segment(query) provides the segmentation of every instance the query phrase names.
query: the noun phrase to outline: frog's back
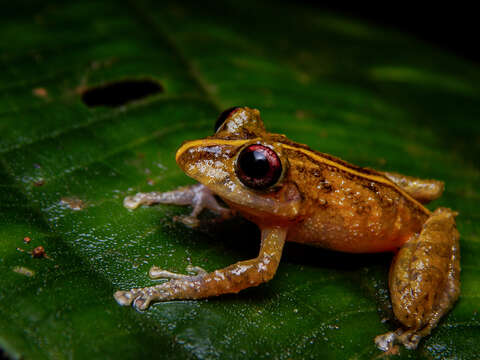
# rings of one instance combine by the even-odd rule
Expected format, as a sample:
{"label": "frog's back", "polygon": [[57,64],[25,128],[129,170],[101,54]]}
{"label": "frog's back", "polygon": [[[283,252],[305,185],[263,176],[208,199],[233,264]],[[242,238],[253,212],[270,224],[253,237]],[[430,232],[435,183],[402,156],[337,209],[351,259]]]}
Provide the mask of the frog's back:
{"label": "frog's back", "polygon": [[305,145],[295,143],[281,136],[284,151],[289,161],[289,171],[285,180],[295,184],[304,200],[299,221],[289,232],[288,241],[300,242],[346,252],[372,252],[389,251],[397,249],[413,234],[418,232],[430,214],[428,210],[380,172],[355,166],[333,156],[314,151]]}

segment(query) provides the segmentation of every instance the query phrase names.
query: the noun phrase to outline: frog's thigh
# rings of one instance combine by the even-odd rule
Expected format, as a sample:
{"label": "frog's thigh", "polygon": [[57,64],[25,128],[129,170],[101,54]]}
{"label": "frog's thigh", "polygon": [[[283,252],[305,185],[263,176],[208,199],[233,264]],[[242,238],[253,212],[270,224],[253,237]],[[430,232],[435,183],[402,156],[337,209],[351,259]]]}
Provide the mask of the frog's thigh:
{"label": "frog's thigh", "polygon": [[113,295],[120,305],[129,305],[133,302],[134,306],[141,311],[147,308],[152,301],[164,301],[178,299],[197,299],[229,293],[236,293],[243,289],[254,286],[271,279],[277,270],[286,236],[287,230],[282,228],[268,228],[262,230],[262,241],[259,255],[254,259],[239,262],[225,268],[208,273],[196,267],[197,276],[191,276],[183,275],[167,272],[154,267],[150,274],[153,278],[164,277],[173,279],[164,283],[149,287],[132,289],[128,291],[118,291]]}
{"label": "frog's thigh", "polygon": [[376,342],[379,347],[386,351],[396,341],[403,343],[408,348],[416,348],[421,338],[429,334],[439,321],[442,316],[450,309],[458,298],[460,290],[460,283],[459,279],[460,271],[459,234],[456,228],[455,221],[456,213],[446,208],[438,208],[425,223],[420,235],[411,238],[400,250],[396,256],[390,270],[390,292],[394,314],[404,327],[395,332],[377,337]]}
{"label": "frog's thigh", "polygon": [[384,172],[383,174],[390,180],[405,191],[415,199],[423,203],[427,203],[440,197],[443,192],[444,188],[444,183],[440,181],[427,179],[422,179],[404,175],[392,172]]}

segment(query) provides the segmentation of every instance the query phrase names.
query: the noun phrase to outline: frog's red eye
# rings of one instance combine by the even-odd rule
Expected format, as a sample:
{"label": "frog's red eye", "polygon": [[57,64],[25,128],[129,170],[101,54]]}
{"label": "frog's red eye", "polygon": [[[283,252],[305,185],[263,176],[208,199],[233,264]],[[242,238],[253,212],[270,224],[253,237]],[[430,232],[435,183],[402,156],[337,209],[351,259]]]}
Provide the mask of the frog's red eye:
{"label": "frog's red eye", "polygon": [[218,130],[229,116],[232,113],[237,109],[240,107],[236,106],[234,107],[232,107],[225,110],[221,113],[216,121],[215,126],[215,132],[219,131]]}
{"label": "frog's red eye", "polygon": [[242,150],[237,159],[236,164],[236,173],[241,182],[248,187],[255,189],[265,189],[275,184],[278,180],[282,172],[282,167],[280,159],[276,153],[271,149],[265,146],[258,144],[253,144]]}

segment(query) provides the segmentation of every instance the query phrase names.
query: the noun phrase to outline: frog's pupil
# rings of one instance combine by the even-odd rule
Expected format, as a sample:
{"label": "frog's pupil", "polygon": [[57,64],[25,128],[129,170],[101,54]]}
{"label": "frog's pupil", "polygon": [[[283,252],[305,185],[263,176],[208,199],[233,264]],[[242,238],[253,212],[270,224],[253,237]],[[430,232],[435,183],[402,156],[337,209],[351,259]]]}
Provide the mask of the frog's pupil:
{"label": "frog's pupil", "polygon": [[265,155],[262,151],[256,150],[247,152],[241,157],[240,162],[240,167],[244,170],[245,174],[253,178],[261,178],[265,176],[268,172],[270,166],[268,161]]}
{"label": "frog's pupil", "polygon": [[237,175],[242,183],[251,188],[258,189],[265,189],[275,184],[281,175],[282,169],[281,162],[277,154],[271,148],[258,144],[253,144],[242,150],[237,160]]}
{"label": "frog's pupil", "polygon": [[229,116],[234,110],[238,108],[238,106],[234,106],[236,107],[232,107],[225,110],[221,113],[216,121],[214,131],[217,132],[218,130]]}

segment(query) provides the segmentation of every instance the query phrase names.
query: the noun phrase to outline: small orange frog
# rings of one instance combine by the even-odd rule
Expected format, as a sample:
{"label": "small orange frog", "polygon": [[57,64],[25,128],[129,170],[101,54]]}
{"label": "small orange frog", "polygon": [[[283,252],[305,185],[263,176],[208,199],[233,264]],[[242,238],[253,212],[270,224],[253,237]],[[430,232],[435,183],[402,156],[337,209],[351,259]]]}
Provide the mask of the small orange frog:
{"label": "small orange frog", "polygon": [[258,110],[245,107],[235,107],[225,111],[217,121],[215,134],[204,139],[185,142],[177,151],[176,160],[185,173],[202,183],[168,192],[139,193],[124,200],[124,204],[129,210],[144,205],[164,203],[194,206],[191,215],[183,218],[183,222],[190,225],[198,224],[197,215],[205,208],[226,217],[231,211],[222,207],[213,196],[218,195],[232,209],[259,226],[261,230],[261,247],[258,257],[211,272],[195,267],[188,269],[193,275],[176,274],[153,266],[148,273],[152,279],[171,279],[167,282],[148,287],[115,292],[115,298],[120,305],[133,305],[140,310],[147,309],[151,302],[178,299],[197,299],[231,293],[269,281],[277,270],[285,241],[293,241],[350,253],[396,252],[390,271],[389,282],[391,299],[395,316],[402,325],[398,330],[376,337],[375,342],[381,350],[387,351],[397,342],[411,349],[416,348],[421,338],[429,334],[458,298],[460,290],[459,236],[455,222],[456,212],[446,208],[438,208],[432,213],[422,205],[440,196],[443,190],[443,183],[435,180],[424,180],[402,175],[357,167],[330,155],[317,152],[302,144],[292,142],[283,135],[269,133],[265,129]]}

